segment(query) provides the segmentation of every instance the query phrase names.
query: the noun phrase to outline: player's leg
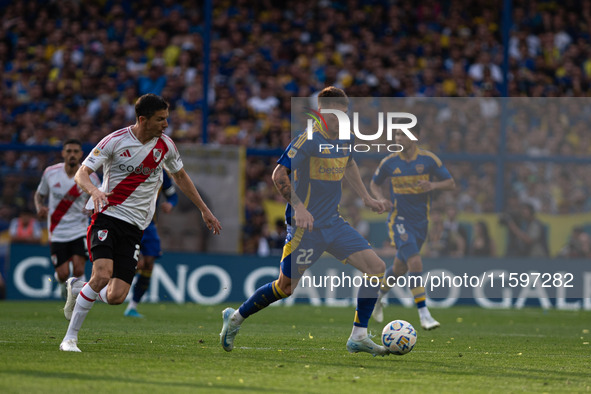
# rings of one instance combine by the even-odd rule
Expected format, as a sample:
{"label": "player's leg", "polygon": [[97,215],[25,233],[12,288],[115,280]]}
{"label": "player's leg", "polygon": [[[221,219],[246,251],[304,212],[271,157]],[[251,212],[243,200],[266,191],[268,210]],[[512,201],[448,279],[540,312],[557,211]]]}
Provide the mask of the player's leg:
{"label": "player's leg", "polygon": [[136,276],[136,281],[132,293],[132,297],[124,313],[125,316],[132,317],[143,318],[143,315],[137,312],[137,306],[148,289],[150,285],[151,277],[156,258],[161,255],[161,248],[160,239],[155,224],[152,222],[144,231],[140,249],[142,257],[138,263],[138,270]]}
{"label": "player's leg", "polygon": [[381,323],[383,322],[384,314],[383,316],[385,303],[384,299],[387,295],[390,290],[395,284],[398,277],[405,275],[408,270],[407,265],[397,257],[395,257],[393,265],[391,267],[387,268],[380,289],[378,293],[378,298],[376,302],[372,316],[377,322]]}
{"label": "player's leg", "polygon": [[60,346],[60,350],[65,351],[81,352],[77,346],[78,338],[78,333],[88,313],[94,304],[95,300],[99,297],[99,292],[106,287],[111,277],[113,270],[113,260],[106,258],[97,258],[93,263],[93,268],[91,278],[87,284],[83,286],[76,300],[66,334]]}
{"label": "player's leg", "polygon": [[155,260],[155,256],[142,256],[138,265],[138,271],[136,275],[136,281],[132,291],[132,297],[124,313],[124,316],[142,318],[145,317],[137,311],[137,307],[143,296],[149,288],[152,273]]}
{"label": "player's leg", "polygon": [[324,235],[330,242],[327,251],[340,261],[344,261],[364,273],[366,278],[359,289],[352,332],[347,342],[347,348],[350,353],[366,352],[376,356],[389,354],[386,348],[373,342],[368,335],[368,324],[377,299],[377,295],[385,270],[385,264],[360,234],[347,223],[343,221],[330,229],[322,230],[330,233]]}
{"label": "player's leg", "polygon": [[72,276],[78,279],[82,283],[86,282],[85,272],[85,268],[88,257],[88,253],[86,241],[86,237],[81,237],[68,243],[70,248],[70,252],[72,257],[72,263],[73,267]]}
{"label": "player's leg", "polygon": [[[227,307],[222,313],[223,319],[223,326],[220,336],[220,341],[225,351],[232,351],[234,338],[245,319],[279,300],[290,296],[297,285],[304,271],[316,261],[323,252],[324,248],[314,248],[314,244],[320,239],[302,229],[297,229],[293,234],[289,229],[280,268],[280,273],[278,279],[261,286],[236,310]],[[299,259],[305,264],[298,264],[298,255],[306,253],[305,259]],[[292,267],[292,255],[296,256]]]}
{"label": "player's leg", "polygon": [[65,297],[67,293],[66,282],[70,275],[69,263],[71,256],[67,249],[67,243],[63,242],[52,242],[50,245],[51,260],[55,271],[54,276],[57,281],[60,285],[61,289],[62,297]]}
{"label": "player's leg", "polygon": [[366,274],[368,279],[359,288],[353,328],[347,344],[348,351],[352,353],[359,352],[367,352],[374,356],[381,355],[381,356],[389,354],[388,350],[384,347],[373,342],[368,335],[368,324],[377,300],[377,295],[385,270],[385,264],[382,259],[378,257],[372,249],[367,249],[355,253],[347,258],[347,262],[362,272]]}
{"label": "player's leg", "polygon": [[420,255],[416,254],[408,258],[407,264],[409,268],[408,278],[409,286],[419,313],[421,325],[424,329],[429,330],[434,329],[440,326],[440,323],[432,317],[426,303],[426,291],[424,285],[422,282],[423,264]]}

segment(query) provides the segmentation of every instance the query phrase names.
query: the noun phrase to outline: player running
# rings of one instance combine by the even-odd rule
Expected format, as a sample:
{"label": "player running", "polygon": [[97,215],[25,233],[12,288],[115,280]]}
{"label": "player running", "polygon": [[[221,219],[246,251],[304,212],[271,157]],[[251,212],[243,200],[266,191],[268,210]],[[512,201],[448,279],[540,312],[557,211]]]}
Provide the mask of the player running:
{"label": "player running", "polygon": [[[319,147],[322,143],[342,146],[349,145],[349,140],[338,140],[338,122],[335,115],[325,116],[327,127],[314,126],[312,140],[307,140],[307,130],[293,140],[279,159],[273,174],[273,180],[280,193],[288,202],[286,210],[286,221],[288,225],[288,233],[280,265],[280,273],[278,279],[261,287],[236,310],[228,308],[222,312],[223,326],[220,336],[221,346],[227,351],[232,351],[234,344],[234,339],[245,319],[276,301],[291,295],[306,269],[312,266],[325,251],[342,261],[352,265],[370,277],[382,278],[386,264],[378,257],[364,238],[339,215],[338,206],[341,196],[342,179],[346,178],[367,206],[380,213],[385,210],[383,203],[371,197],[362,182],[356,162],[352,158],[351,149],[341,149],[328,152],[320,152]],[[349,352],[366,352],[375,356],[390,354],[386,348],[373,342],[369,337],[367,331],[368,322],[376,301],[377,289],[368,283],[359,289],[353,329],[346,346]],[[318,97],[318,108],[331,108],[347,112],[348,98],[342,90],[334,87],[327,87],[321,91]]]}
{"label": "player running", "polygon": [[[161,244],[157,228],[156,221],[156,213],[153,219],[144,231],[140,246],[141,255],[138,264],[138,272],[136,275],[136,281],[132,293],[132,297],[124,313],[125,316],[130,317],[143,318],[144,316],[137,311],[137,306],[150,286],[150,282],[155,260],[162,255]],[[161,190],[165,197],[166,201],[161,204],[160,207],[164,213],[170,213],[178,201],[178,195],[175,187],[165,170],[163,173],[163,182]]]}
{"label": "player running", "polygon": [[[47,218],[50,246],[51,260],[55,270],[55,278],[62,285],[64,296],[66,291],[66,281],[71,275],[74,280],[85,282],[85,264],[88,258],[88,252],[86,246],[86,232],[88,224],[88,213],[83,209],[89,197],[76,183],[74,177],[79,167],[83,152],[80,140],[70,139],[64,142],[61,154],[64,162],[53,165],[46,168],[34,196],[34,199],[37,215],[41,219]],[[92,174],[90,180],[94,186],[100,186],[100,180],[96,174]],[[72,264],[72,272],[70,272],[70,260]],[[48,199],[48,205],[44,205]]]}
{"label": "player running", "polygon": [[[427,236],[431,191],[436,190],[451,190],[455,188],[455,182],[447,169],[436,155],[418,147],[416,141],[411,140],[402,130],[396,130],[395,142],[404,148],[401,152],[392,154],[383,159],[377,168],[370,184],[370,188],[374,196],[390,208],[388,223],[390,241],[398,249],[393,265],[386,272],[373,315],[377,322],[383,322],[383,309],[382,300],[391,288],[386,285],[395,283],[395,278],[409,272],[409,276],[416,277],[421,276],[423,269],[420,250]],[[409,280],[422,327],[427,330],[438,328],[441,324],[432,317],[426,305],[426,290],[420,281]],[[381,186],[387,179],[390,191],[390,200],[384,197]],[[415,136],[420,135],[420,129],[416,126],[411,130]],[[441,181],[433,181],[435,176]]]}
{"label": "player running", "polygon": [[[93,269],[90,281],[81,288],[72,286],[66,304],[65,313],[71,317],[67,332],[59,348],[63,351],[81,352],[77,345],[79,329],[96,299],[114,305],[121,304],[128,294],[139,257],[142,233],[153,218],[158,191],[161,187],[163,169],[169,172],[177,185],[200,210],[205,223],[214,234],[220,234],[221,225],[206,205],[183,167],[182,161],[174,143],[164,132],[168,125],[169,105],[162,97],[152,94],[147,94],[140,97],[135,104],[136,124],[114,132],[103,138],[82,164],[75,177],[77,184],[93,198],[86,207],[95,208],[91,223],[88,229],[88,242]],[[91,174],[102,166],[104,175],[103,183],[100,189],[94,186],[90,179]]]}

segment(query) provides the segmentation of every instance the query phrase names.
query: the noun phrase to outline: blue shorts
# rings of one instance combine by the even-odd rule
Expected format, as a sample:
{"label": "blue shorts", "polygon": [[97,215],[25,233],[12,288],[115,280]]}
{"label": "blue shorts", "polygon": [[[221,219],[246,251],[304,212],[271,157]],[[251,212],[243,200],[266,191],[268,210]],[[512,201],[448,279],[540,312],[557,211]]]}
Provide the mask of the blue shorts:
{"label": "blue shorts", "polygon": [[158,258],[162,255],[160,238],[159,237],[156,226],[152,221],[144,231],[143,236],[141,242],[141,254],[144,256],[149,256]]}
{"label": "blue shorts", "polygon": [[306,269],[310,268],[320,257],[324,252],[328,252],[343,263],[351,254],[371,248],[369,242],[364,238],[352,227],[346,222],[342,218],[338,218],[336,224],[328,228],[313,229],[312,232],[299,228],[289,226],[286,243],[283,249],[283,254],[281,262],[281,270],[284,275],[293,279],[300,279]]}
{"label": "blue shorts", "polygon": [[393,246],[397,247],[397,252],[396,257],[400,260],[406,263],[410,257],[419,254],[427,235],[428,223],[426,220],[423,224],[414,224],[399,217],[394,218],[391,218],[388,224],[390,239]]}

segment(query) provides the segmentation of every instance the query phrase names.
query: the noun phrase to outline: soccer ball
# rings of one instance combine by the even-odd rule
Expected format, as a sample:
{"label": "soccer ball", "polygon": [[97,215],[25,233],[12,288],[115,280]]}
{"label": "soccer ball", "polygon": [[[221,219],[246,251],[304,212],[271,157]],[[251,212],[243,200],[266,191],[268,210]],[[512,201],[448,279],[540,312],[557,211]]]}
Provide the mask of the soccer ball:
{"label": "soccer ball", "polygon": [[411,324],[403,320],[394,320],[385,326],[382,332],[382,343],[392,354],[401,355],[407,354],[414,348],[417,338],[417,332]]}

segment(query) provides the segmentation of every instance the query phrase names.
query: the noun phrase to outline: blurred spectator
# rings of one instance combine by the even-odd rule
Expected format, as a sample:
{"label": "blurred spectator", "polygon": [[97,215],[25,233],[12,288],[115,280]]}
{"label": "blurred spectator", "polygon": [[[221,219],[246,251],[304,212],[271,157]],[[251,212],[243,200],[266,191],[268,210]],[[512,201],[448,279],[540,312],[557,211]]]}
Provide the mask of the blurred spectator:
{"label": "blurred spectator", "polygon": [[9,228],[9,233],[11,242],[28,243],[40,243],[42,235],[42,229],[34,211],[28,208],[23,208],[20,213],[19,216],[11,220]]}
{"label": "blurred spectator", "polygon": [[558,254],[559,257],[574,258],[591,258],[591,236],[580,227],[575,227],[573,229],[568,242],[560,251]]}
{"label": "blurred spectator", "polygon": [[423,254],[424,252],[425,257],[464,257],[465,244],[466,242],[462,236],[458,233],[445,228],[443,217],[439,211],[432,211],[430,215],[431,216],[427,239],[424,245]]}
{"label": "blurred spectator", "polygon": [[445,231],[449,234],[448,236],[455,245],[455,257],[461,257],[467,255],[469,243],[468,236],[468,232],[463,224],[457,220],[457,208],[453,205],[448,205],[446,209],[446,217],[443,224]]}
{"label": "blurred spectator", "polygon": [[494,241],[490,236],[487,224],[483,221],[479,221],[475,223],[473,229],[473,233],[468,255],[476,257],[494,257],[496,253]]}
{"label": "blurred spectator", "polygon": [[507,226],[509,239],[514,239],[515,243],[509,245],[507,249],[507,256],[528,257],[548,257],[547,231],[543,223],[539,221],[535,215],[535,209],[531,204],[523,203],[522,202],[518,218],[513,215],[501,214],[501,223]]}

